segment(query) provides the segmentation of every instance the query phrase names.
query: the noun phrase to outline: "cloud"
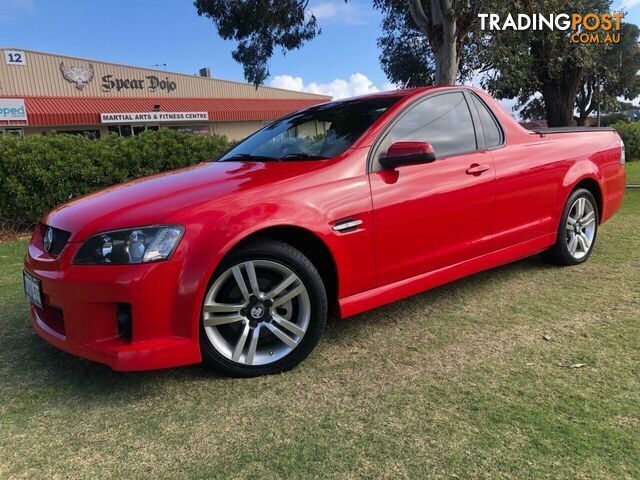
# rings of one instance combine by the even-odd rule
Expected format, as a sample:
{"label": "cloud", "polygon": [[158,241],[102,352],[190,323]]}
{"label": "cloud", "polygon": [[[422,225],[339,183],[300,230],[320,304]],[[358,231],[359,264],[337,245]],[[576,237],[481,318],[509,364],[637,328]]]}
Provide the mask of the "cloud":
{"label": "cloud", "polygon": [[[380,87],[376,86],[366,75],[359,73],[355,73],[350,75],[348,80],[340,79],[336,79],[328,83],[319,83],[313,82],[306,84],[303,79],[299,76],[294,77],[290,75],[277,75],[271,81],[270,86],[283,89],[328,95],[335,99],[339,99],[348,97],[398,89],[403,87],[390,82],[386,82]],[[518,99],[504,99],[499,101],[500,105],[510,114],[519,119],[519,112],[512,110]],[[480,75],[476,75],[471,81],[465,82],[465,85],[480,87]]]}
{"label": "cloud", "polygon": [[273,87],[332,96],[334,99],[338,99],[383,91],[392,90],[396,88],[392,83],[387,82],[381,87],[376,86],[367,76],[361,73],[355,73],[349,76],[348,80],[342,79],[336,79],[328,83],[320,83],[312,82],[306,84],[300,76],[294,77],[290,75],[278,75],[273,78],[270,84]]}
{"label": "cloud", "polygon": [[622,0],[621,5],[621,9],[625,10],[629,10],[640,4],[640,0]]}
{"label": "cloud", "polygon": [[316,18],[321,23],[337,23],[351,25],[363,25],[368,23],[372,18],[373,11],[371,7],[359,2],[352,0],[346,3],[344,0],[329,0],[318,3],[315,3],[309,6],[309,10]]}

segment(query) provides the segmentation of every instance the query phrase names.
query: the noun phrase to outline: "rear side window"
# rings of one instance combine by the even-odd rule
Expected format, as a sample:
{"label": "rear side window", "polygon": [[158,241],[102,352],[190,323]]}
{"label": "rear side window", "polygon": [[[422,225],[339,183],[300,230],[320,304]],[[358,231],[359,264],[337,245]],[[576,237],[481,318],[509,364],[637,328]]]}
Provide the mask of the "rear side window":
{"label": "rear side window", "polygon": [[502,144],[502,133],[500,128],[497,123],[497,121],[490,110],[488,108],[475,94],[472,94],[473,101],[476,107],[482,124],[486,148],[490,148],[498,146]]}
{"label": "rear side window", "polygon": [[432,97],[423,101],[402,115],[398,122],[392,127],[383,143],[381,153],[385,154],[391,144],[400,141],[416,141],[429,142],[433,147],[437,157],[445,157],[474,150],[477,148],[475,131],[469,108],[463,94],[459,92],[453,92]]}

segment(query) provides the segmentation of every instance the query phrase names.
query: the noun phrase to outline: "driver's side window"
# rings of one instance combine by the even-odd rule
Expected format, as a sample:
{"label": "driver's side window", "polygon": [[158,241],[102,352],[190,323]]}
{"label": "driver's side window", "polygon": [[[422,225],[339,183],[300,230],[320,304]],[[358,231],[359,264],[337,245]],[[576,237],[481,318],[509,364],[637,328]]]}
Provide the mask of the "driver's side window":
{"label": "driver's side window", "polygon": [[400,119],[393,125],[377,148],[375,155],[375,159],[378,164],[380,158],[384,157],[391,144],[401,141],[410,141],[429,142],[433,147],[437,158],[446,157],[475,150],[477,149],[476,136],[471,114],[463,93],[459,92],[451,92],[430,97],[401,114]]}

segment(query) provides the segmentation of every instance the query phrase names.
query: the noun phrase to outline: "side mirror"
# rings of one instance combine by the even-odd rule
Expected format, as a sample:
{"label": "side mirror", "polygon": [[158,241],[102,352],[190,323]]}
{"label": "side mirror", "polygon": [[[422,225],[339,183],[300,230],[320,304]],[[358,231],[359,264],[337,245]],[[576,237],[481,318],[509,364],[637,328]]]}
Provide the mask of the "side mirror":
{"label": "side mirror", "polygon": [[427,142],[395,142],[389,148],[386,157],[380,159],[381,165],[386,169],[392,169],[400,166],[430,163],[436,160],[435,152],[431,144]]}

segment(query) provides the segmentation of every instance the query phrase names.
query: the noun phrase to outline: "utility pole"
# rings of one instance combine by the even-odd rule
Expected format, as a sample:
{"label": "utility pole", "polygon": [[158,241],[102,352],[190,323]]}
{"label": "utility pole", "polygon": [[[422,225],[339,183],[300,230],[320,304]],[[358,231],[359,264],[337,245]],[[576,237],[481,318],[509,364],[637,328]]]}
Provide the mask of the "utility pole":
{"label": "utility pole", "polygon": [[600,81],[599,76],[597,73],[596,76],[597,98],[597,127],[601,127],[601,110],[600,91]]}

